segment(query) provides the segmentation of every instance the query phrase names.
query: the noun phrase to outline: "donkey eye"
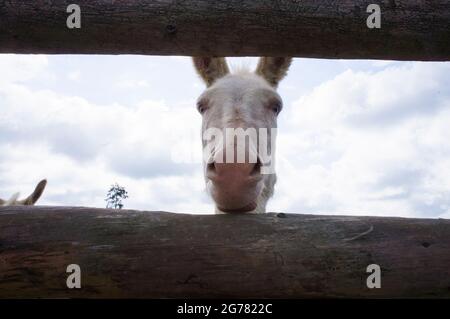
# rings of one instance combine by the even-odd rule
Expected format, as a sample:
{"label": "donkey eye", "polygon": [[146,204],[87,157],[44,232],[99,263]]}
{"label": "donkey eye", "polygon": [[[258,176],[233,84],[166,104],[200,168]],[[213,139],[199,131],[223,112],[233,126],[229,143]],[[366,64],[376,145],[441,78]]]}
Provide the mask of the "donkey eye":
{"label": "donkey eye", "polygon": [[197,104],[197,109],[201,115],[202,114],[207,110],[207,104],[203,101],[199,101]]}
{"label": "donkey eye", "polygon": [[272,104],[271,103],[271,108],[273,112],[277,115],[281,112],[282,108],[282,104],[280,102],[276,102]]}

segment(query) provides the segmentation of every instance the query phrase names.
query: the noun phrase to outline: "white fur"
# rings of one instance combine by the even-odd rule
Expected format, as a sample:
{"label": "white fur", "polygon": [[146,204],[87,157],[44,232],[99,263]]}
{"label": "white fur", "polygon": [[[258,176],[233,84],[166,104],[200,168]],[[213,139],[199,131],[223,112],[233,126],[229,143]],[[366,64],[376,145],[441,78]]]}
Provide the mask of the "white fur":
{"label": "white fur", "polygon": [[14,194],[10,197],[11,198],[5,201],[2,206],[11,206],[15,205],[16,201],[17,202],[20,195],[21,194],[17,192],[17,193]]}

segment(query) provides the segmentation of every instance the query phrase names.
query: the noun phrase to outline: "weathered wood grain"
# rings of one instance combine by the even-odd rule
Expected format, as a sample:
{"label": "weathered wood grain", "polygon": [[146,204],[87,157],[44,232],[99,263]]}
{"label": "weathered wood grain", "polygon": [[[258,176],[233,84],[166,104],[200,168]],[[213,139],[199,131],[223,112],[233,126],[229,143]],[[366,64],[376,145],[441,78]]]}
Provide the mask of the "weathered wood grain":
{"label": "weathered wood grain", "polygon": [[[122,211],[87,208],[53,207],[0,207],[0,298],[67,298],[110,298],[121,297],[144,298],[206,298],[225,297],[248,298],[388,297],[450,297],[450,220],[442,220],[278,214],[254,215],[187,215],[157,212]],[[366,266],[374,263],[380,265],[382,270],[382,289],[368,289],[366,285]],[[82,289],[68,289],[66,285],[66,267],[70,264],[80,264],[82,275]]]}
{"label": "weathered wood grain", "polygon": [[[149,1],[127,0],[79,0],[75,2],[81,7],[81,29],[67,29],[66,24],[66,7],[74,1],[56,0],[0,0],[0,53],[105,54],[196,55],[237,56],[286,56],[328,58],[413,60],[450,60],[450,8],[448,0],[337,0],[333,1],[301,0],[171,0]],[[380,4],[382,11],[382,29],[367,29],[367,6],[373,3]]]}

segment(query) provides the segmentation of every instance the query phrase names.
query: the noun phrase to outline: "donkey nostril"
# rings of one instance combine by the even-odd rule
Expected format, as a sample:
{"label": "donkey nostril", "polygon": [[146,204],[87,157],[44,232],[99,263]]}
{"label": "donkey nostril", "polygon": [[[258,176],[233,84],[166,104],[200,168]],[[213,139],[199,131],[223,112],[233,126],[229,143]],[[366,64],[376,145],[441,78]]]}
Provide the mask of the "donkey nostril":
{"label": "donkey nostril", "polygon": [[211,162],[213,163],[208,163],[207,166],[207,171],[210,172],[214,172],[216,169],[215,162]]}
{"label": "donkey nostril", "polygon": [[259,175],[261,172],[261,163],[259,159],[258,159],[256,163],[255,163],[251,172],[250,173],[251,176]]}
{"label": "donkey nostril", "polygon": [[261,176],[261,170],[262,164],[259,160],[255,163],[220,163],[214,162],[206,164],[206,173],[209,178],[218,179],[216,178],[225,179],[230,181],[237,180],[235,181],[241,180],[241,178],[249,177],[253,178]]}

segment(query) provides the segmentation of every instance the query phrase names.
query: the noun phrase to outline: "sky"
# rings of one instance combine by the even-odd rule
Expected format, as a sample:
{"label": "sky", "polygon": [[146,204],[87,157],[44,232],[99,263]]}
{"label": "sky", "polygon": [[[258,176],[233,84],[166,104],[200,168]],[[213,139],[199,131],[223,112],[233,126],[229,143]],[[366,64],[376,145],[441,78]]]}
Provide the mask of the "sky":
{"label": "sky", "polygon": [[[8,198],[18,190],[24,196],[31,192],[39,180],[48,178],[48,186],[38,204],[51,205],[106,207],[105,198],[110,185],[117,183],[126,188],[130,197],[124,201],[125,208],[183,213],[213,213],[214,206],[205,189],[201,163],[200,116],[195,108],[196,100],[205,88],[186,57],[64,55],[55,56],[35,55],[0,55],[0,197]],[[279,92],[284,101],[284,108],[279,116],[277,148],[277,182],[274,196],[268,204],[268,211],[292,213],[391,216],[431,218],[450,218],[450,62],[402,62],[388,61],[299,59],[294,60],[287,77],[280,85]],[[230,65],[255,67],[257,58],[231,58]]]}

